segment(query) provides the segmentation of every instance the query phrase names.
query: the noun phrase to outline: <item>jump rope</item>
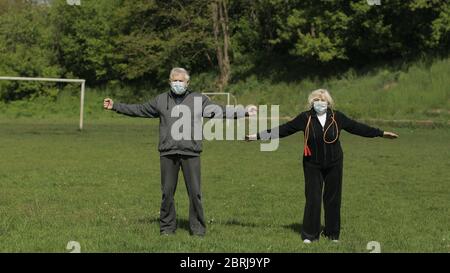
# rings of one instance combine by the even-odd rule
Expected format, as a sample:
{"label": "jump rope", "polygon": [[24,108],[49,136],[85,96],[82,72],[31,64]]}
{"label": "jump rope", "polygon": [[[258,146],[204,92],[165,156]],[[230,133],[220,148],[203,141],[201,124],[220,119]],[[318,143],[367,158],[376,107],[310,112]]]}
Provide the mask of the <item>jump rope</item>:
{"label": "jump rope", "polygon": [[[332,115],[331,117],[332,121],[324,131],[323,138],[324,143],[329,144],[335,143],[337,141],[339,134],[338,125],[335,119],[335,114],[333,110],[332,111]],[[312,154],[310,149],[308,145],[307,144],[309,137],[311,119],[311,115],[309,115],[307,123],[305,130],[304,147],[304,155],[307,156],[311,156]],[[330,141],[326,141],[326,136],[327,132],[329,129],[333,124],[335,124],[336,136],[334,140]]]}

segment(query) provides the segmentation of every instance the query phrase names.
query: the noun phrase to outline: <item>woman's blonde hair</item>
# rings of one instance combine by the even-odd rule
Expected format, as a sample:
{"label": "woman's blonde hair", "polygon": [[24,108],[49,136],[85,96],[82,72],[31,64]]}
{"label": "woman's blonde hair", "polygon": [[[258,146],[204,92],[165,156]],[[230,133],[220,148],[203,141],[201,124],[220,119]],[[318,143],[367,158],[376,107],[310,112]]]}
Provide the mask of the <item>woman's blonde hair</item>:
{"label": "woman's blonde hair", "polygon": [[334,102],[328,90],[324,89],[319,89],[312,91],[308,97],[308,100],[307,109],[311,109],[309,108],[313,107],[313,103],[314,99],[318,97],[322,97],[327,101],[328,105],[329,108],[333,109],[334,107]]}

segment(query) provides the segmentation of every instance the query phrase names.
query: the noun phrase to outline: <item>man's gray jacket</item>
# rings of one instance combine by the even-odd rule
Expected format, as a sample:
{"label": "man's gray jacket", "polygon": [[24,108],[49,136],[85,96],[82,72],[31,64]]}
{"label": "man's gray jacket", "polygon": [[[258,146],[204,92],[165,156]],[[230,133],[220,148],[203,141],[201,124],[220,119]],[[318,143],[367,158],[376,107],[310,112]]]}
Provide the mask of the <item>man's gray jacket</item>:
{"label": "man's gray jacket", "polygon": [[[202,151],[202,132],[200,137],[194,135],[194,131],[195,124],[199,124],[201,133],[202,117],[211,118],[240,118],[245,117],[246,113],[243,107],[236,111],[233,107],[227,107],[216,105],[206,96],[200,93],[188,91],[182,96],[176,96],[170,91],[165,92],[157,96],[152,100],[143,104],[135,104],[113,103],[113,110],[122,114],[135,117],[156,118],[160,118],[159,131],[159,145],[158,149],[161,156],[173,154],[178,154],[194,156],[198,156]],[[190,139],[180,139],[180,136],[176,134],[172,135],[172,125],[184,115],[183,109],[189,108],[191,116]],[[185,130],[188,129],[181,127]]]}

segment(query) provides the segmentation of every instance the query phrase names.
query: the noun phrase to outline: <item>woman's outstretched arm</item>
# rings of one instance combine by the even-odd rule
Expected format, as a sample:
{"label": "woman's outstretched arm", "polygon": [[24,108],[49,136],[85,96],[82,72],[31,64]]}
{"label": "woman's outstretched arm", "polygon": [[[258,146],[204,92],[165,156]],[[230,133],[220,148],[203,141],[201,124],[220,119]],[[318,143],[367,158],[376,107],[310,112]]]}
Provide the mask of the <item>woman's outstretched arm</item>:
{"label": "woman's outstretched arm", "polygon": [[365,137],[375,137],[396,138],[399,136],[398,135],[394,133],[381,130],[378,128],[372,127],[368,125],[358,122],[348,117],[342,113],[337,111],[336,112],[337,116],[340,121],[341,127],[349,133]]}
{"label": "woman's outstretched arm", "polygon": [[299,131],[303,131],[305,130],[306,122],[306,116],[303,112],[296,117],[288,122],[279,126],[259,133],[255,136],[249,136],[249,138],[247,139],[253,140],[250,138],[257,139],[266,140],[278,138],[283,138],[293,134]]}

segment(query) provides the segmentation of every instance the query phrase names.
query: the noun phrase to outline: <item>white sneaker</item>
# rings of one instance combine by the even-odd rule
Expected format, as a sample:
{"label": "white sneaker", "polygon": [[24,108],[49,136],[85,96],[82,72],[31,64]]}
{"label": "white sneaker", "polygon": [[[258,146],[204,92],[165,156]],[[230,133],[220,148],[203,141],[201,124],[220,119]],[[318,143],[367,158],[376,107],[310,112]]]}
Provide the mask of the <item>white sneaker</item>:
{"label": "white sneaker", "polygon": [[311,240],[307,239],[303,240],[303,243],[308,244],[312,243],[311,242]]}
{"label": "white sneaker", "polygon": [[339,243],[339,240],[332,240],[332,242],[337,243]]}

